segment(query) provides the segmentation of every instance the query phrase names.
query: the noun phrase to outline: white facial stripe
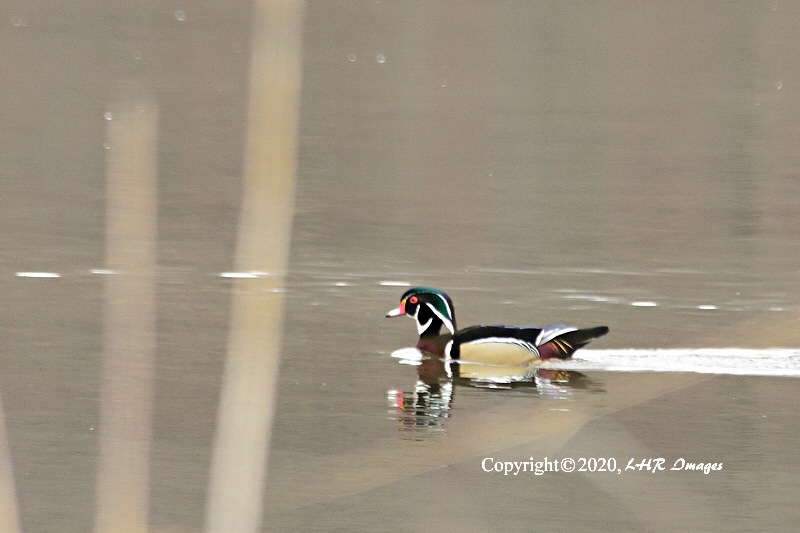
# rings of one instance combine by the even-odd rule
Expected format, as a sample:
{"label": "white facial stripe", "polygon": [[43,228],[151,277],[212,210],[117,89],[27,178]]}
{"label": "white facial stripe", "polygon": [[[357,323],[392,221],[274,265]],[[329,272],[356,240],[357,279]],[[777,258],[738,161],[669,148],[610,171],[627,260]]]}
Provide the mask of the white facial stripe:
{"label": "white facial stripe", "polygon": [[[441,312],[434,306],[432,304],[426,303],[433,313],[444,323],[445,327],[449,330],[451,334],[455,333],[453,325],[451,320],[447,317],[443,316]],[[449,306],[447,306],[449,312],[450,311]],[[446,300],[442,299],[447,304]]]}
{"label": "white facial stripe", "polygon": [[440,295],[435,295],[438,296],[443,302],[448,312],[448,315],[452,317],[453,316],[453,312],[447,300],[444,296]]}

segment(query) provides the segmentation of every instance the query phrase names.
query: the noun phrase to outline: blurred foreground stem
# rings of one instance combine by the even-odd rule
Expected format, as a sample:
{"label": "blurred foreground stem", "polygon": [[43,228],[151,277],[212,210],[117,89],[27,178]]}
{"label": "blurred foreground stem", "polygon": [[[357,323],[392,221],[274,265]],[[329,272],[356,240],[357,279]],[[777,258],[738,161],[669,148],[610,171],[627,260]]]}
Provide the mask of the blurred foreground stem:
{"label": "blurred foreground stem", "polygon": [[108,147],[106,168],[106,267],[111,272],[105,276],[104,299],[104,367],[101,397],[100,444],[96,494],[97,505],[95,532],[148,532],[152,403],[156,324],[155,287],[157,204],[157,139],[158,115],[156,103],[150,93],[134,84],[119,85],[106,113]]}
{"label": "blurred foreground stem", "polygon": [[262,518],[262,504],[269,444],[275,403],[283,324],[284,290],[292,222],[302,64],[302,25],[303,3],[289,0],[255,0],[252,9],[248,126],[236,260],[237,271],[259,273],[253,278],[236,280],[232,298],[229,340],[221,395],[208,498],[206,530],[215,533],[257,532]]}

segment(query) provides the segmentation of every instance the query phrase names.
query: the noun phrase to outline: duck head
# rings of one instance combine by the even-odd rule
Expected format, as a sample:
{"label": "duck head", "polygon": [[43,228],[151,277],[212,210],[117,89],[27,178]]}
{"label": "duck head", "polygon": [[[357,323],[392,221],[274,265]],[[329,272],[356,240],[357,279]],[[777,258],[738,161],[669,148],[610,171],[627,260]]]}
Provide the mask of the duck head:
{"label": "duck head", "polygon": [[439,335],[442,325],[452,336],[455,332],[456,324],[453,305],[449,296],[441,290],[425,287],[416,287],[408,290],[402,295],[399,306],[387,313],[385,317],[394,317],[406,315],[415,320],[420,337]]}

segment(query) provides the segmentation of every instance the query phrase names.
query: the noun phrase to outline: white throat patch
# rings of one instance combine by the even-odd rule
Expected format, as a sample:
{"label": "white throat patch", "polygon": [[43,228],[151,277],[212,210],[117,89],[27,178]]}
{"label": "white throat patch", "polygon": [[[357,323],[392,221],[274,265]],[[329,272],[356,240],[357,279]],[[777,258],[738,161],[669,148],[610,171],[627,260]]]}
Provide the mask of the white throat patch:
{"label": "white throat patch", "polygon": [[418,333],[421,336],[430,326],[432,322],[432,317],[426,323],[422,324],[419,320],[419,311],[420,307],[417,307],[416,312],[412,315],[410,315],[415,321],[417,327]]}
{"label": "white throat patch", "polygon": [[417,319],[416,323],[418,331],[418,334],[421,336],[430,326],[432,322],[432,318],[430,318],[425,324],[421,324]]}

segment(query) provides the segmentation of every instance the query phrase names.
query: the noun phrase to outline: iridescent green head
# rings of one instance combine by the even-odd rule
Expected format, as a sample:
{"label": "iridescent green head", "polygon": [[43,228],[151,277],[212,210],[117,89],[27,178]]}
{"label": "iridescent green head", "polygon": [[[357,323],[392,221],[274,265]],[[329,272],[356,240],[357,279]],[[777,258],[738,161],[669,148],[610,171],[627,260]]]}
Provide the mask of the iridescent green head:
{"label": "iridescent green head", "polygon": [[393,317],[407,315],[415,319],[420,336],[438,335],[442,324],[451,334],[455,334],[456,324],[454,310],[450,297],[442,291],[434,288],[424,287],[416,287],[408,290],[402,295],[399,306],[388,313],[386,317]]}

